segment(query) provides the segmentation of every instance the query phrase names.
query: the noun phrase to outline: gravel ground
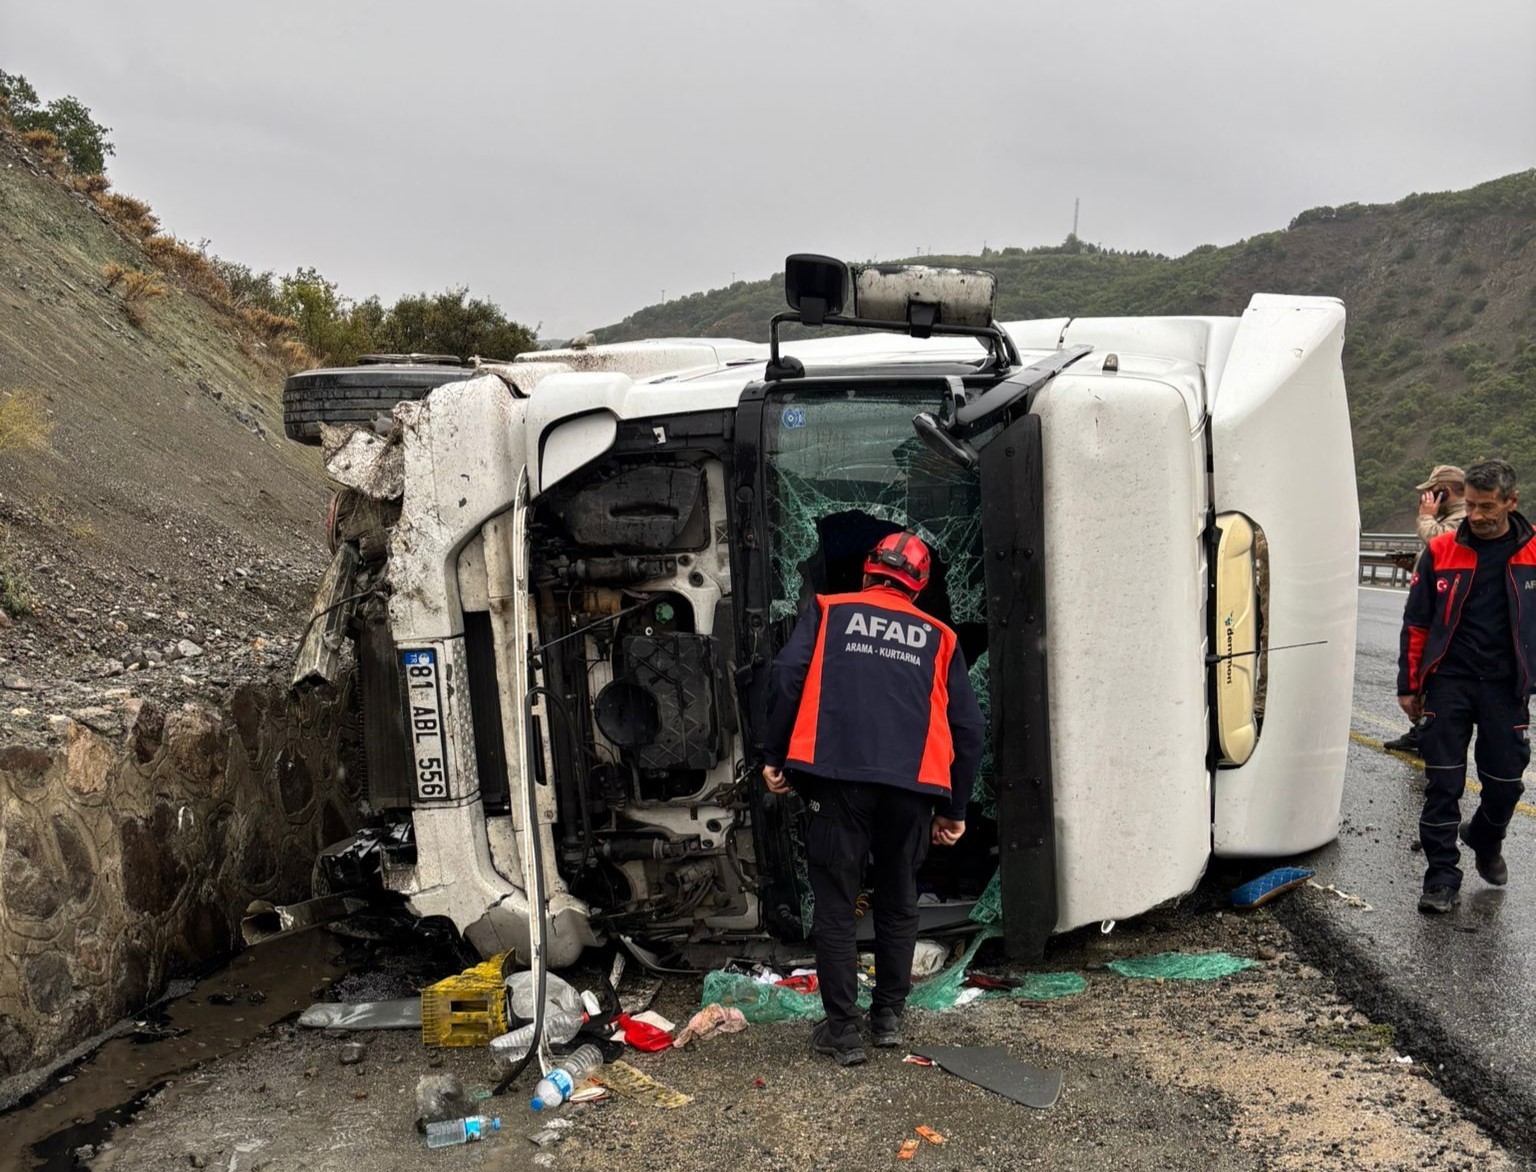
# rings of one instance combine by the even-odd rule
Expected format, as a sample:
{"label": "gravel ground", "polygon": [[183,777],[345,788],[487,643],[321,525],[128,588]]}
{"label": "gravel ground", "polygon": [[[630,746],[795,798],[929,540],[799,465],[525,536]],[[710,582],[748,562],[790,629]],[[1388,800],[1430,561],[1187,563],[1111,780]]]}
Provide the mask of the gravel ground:
{"label": "gravel ground", "polygon": [[[527,1111],[523,1084],[494,1108],[505,1128],[480,1145],[431,1155],[434,1165],[468,1168],[703,1169],[734,1163],[747,1168],[798,1169],[897,1166],[896,1151],[919,1123],[939,1130],[949,1142],[920,1149],[912,1168],[1198,1169],[1513,1169],[1527,1166],[1492,1143],[1435,1087],[1433,1072],[1401,1059],[1384,1027],[1374,1026],[1338,997],[1326,977],[1294,958],[1286,931],[1264,911],[1243,917],[1187,909],[1156,913],[1105,937],[1081,933],[1054,946],[1044,968],[1083,972],[1090,984],[1083,995],[1045,1003],[991,1001],[942,1014],[909,1014],[909,1042],[1004,1045],[1025,1061],[1064,1071],[1064,1094],[1043,1112],[1021,1107],[941,1071],[901,1062],[903,1051],[876,1052],[866,1066],[844,1070],[808,1053],[806,1024],[762,1025],[696,1042],[689,1050],[630,1056],[629,1062],[695,1100],[668,1112],[621,1099],[560,1109],[570,1124],[559,1144],[540,1150],[529,1138],[548,1121]],[[371,1033],[362,1063],[341,1065],[345,1040],[280,1024],[238,1051],[175,1079],[83,1167],[135,1172],[183,1167],[368,1172],[418,1168],[428,1158],[413,1126],[415,1081],[424,1073],[457,1072],[470,1087],[490,1085],[494,1073],[478,1050],[428,1051],[411,1033]],[[1167,950],[1223,949],[1264,960],[1259,967],[1217,982],[1127,980],[1105,969],[1107,960]],[[696,1006],[697,983],[669,979],[654,1006],[679,1022]],[[363,989],[367,983],[349,977],[337,989]]]}

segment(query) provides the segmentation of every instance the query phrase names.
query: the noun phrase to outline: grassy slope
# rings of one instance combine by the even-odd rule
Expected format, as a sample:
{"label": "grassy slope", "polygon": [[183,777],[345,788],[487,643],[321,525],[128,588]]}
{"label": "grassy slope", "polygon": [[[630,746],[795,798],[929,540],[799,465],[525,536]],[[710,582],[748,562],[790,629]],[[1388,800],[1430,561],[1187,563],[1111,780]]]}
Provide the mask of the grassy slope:
{"label": "grassy slope", "polygon": [[[1503,455],[1536,482],[1536,241],[1536,173],[1534,169],[1459,192],[1410,196],[1395,204],[1316,209],[1300,214],[1290,227],[1223,247],[1203,246],[1179,258],[1078,249],[1003,250],[989,255],[909,258],[921,262],[985,267],[998,274],[1000,319],[1083,315],[1238,313],[1254,291],[1341,296],[1351,313],[1346,351],[1363,522],[1367,528],[1411,528],[1412,487],[1435,461],[1469,463],[1483,456]],[[649,306],[597,333],[602,342],[652,336],[730,336],[763,340],[768,318],[782,306],[780,275]]]}

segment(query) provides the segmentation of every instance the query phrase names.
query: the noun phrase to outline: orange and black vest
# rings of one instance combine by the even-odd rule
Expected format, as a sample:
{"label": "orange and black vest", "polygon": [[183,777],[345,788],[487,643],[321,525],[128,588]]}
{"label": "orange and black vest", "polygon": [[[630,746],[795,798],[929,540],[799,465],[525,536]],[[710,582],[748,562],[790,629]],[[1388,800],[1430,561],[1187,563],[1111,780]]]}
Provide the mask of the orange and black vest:
{"label": "orange and black vest", "polygon": [[[1457,530],[1432,538],[1421,555],[1410,585],[1401,637],[1397,691],[1399,695],[1418,694],[1445,659],[1463,617],[1463,609],[1478,570],[1478,555],[1467,538],[1470,532],[1465,520]],[[1536,531],[1518,511],[1509,516],[1518,541],[1506,564],[1504,585],[1510,620],[1510,673],[1516,693],[1527,696],[1536,686]]]}
{"label": "orange and black vest", "polygon": [[772,663],[765,754],[766,763],[841,781],[892,785],[934,795],[940,814],[963,820],[983,747],[985,727],[954,631],[918,608],[902,592],[877,585],[858,593],[817,596],[801,615],[794,632]]}

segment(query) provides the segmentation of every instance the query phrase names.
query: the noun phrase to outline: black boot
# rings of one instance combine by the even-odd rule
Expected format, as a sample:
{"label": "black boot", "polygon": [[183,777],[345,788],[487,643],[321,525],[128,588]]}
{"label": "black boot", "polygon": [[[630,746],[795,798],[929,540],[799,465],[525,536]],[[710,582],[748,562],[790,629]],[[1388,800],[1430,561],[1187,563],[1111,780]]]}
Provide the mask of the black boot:
{"label": "black boot", "polygon": [[1383,743],[1383,748],[1392,751],[1406,752],[1416,755],[1421,754],[1420,743],[1421,730],[1419,725],[1415,722],[1406,733],[1399,737]]}
{"label": "black boot", "polygon": [[870,1018],[871,1039],[875,1047],[884,1048],[900,1046],[903,1041],[901,1012],[889,1009],[876,1009],[871,1011]]}
{"label": "black boot", "polygon": [[1476,869],[1479,875],[1490,885],[1503,886],[1508,883],[1508,867],[1498,846],[1488,850],[1478,850],[1468,839],[1469,823],[1463,822],[1459,831],[1460,840],[1474,851]]}
{"label": "black boot", "polygon": [[815,1027],[811,1036],[811,1046],[815,1052],[832,1056],[839,1065],[846,1066],[861,1064],[867,1060],[857,1025],[847,1024],[836,1030],[828,1020],[824,1020]]}

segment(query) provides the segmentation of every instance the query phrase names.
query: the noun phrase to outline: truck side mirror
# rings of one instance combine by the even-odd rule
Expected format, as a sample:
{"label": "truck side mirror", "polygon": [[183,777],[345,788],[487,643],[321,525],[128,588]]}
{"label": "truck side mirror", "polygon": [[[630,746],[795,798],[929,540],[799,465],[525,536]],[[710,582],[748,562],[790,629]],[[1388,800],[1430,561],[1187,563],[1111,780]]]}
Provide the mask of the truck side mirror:
{"label": "truck side mirror", "polygon": [[817,254],[793,254],[785,259],[785,293],[788,306],[800,314],[803,323],[812,326],[822,325],[827,317],[841,314],[850,271],[844,261]]}

